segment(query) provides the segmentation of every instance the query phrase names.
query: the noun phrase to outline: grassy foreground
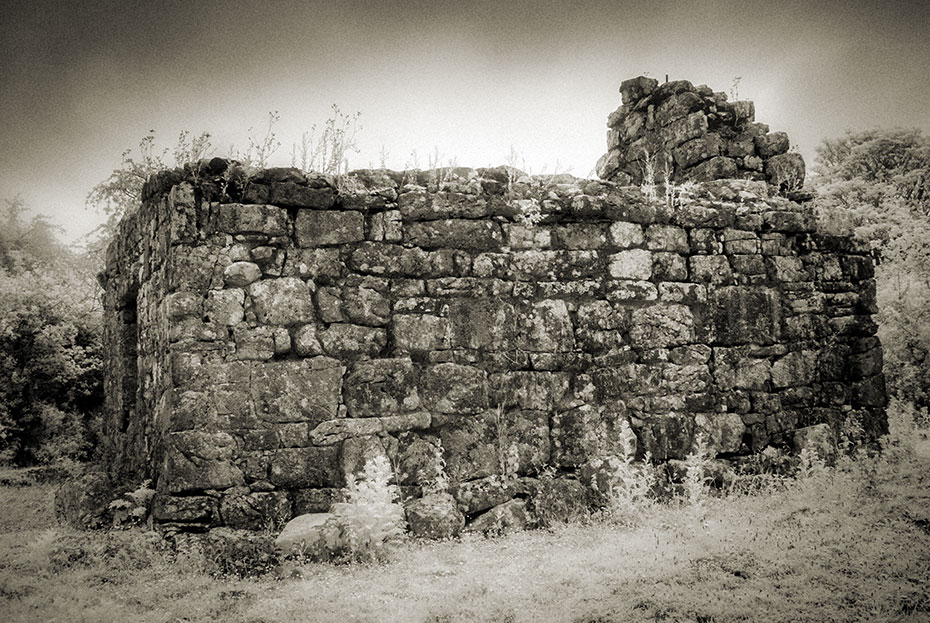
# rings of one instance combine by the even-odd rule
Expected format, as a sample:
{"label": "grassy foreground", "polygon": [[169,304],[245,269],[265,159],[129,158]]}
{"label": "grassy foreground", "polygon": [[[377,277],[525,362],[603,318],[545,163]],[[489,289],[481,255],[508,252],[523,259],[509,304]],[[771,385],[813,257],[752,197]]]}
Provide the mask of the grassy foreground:
{"label": "grassy foreground", "polygon": [[56,526],[51,503],[54,485],[0,487],[0,621],[210,621],[239,622],[316,621],[527,621],[597,623],[629,621],[875,621],[930,621],[930,446],[925,440],[915,451],[892,462],[869,460],[850,468],[820,473],[774,493],[708,498],[696,507],[648,509],[635,528],[599,521],[490,539],[472,537],[453,542],[401,544],[385,563],[365,565],[310,564],[285,568],[278,576],[255,579],[213,578],[193,559],[178,560],[154,534],[136,530],[81,534]]}

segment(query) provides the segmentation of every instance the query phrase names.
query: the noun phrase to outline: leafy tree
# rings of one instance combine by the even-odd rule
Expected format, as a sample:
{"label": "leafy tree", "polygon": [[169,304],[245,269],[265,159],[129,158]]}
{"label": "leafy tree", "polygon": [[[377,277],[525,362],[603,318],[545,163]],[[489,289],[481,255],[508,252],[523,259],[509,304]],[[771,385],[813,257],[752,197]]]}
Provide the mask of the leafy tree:
{"label": "leafy tree", "polygon": [[815,206],[822,227],[834,233],[850,234],[869,243],[878,262],[876,270],[879,333],[885,349],[886,373],[891,391],[922,406],[930,405],[930,247],[926,244],[930,236],[930,140],[918,130],[877,129],[860,132],[849,132],[841,138],[825,140],[818,150],[816,176],[812,179],[818,191]]}
{"label": "leafy tree", "polygon": [[42,215],[25,220],[25,207],[20,199],[8,201],[0,213],[0,381],[0,460],[22,465],[68,458],[85,459],[93,446],[96,413],[102,403],[101,329],[96,287],[88,258],[75,253],[56,240],[54,227]]}

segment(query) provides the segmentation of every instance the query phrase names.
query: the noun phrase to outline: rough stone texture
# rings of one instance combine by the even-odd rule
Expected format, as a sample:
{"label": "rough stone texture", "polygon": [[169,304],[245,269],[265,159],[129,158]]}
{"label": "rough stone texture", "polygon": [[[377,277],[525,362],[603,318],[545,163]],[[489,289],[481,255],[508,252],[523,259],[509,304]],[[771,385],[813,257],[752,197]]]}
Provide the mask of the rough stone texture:
{"label": "rough stone texture", "polygon": [[[868,248],[815,231],[809,207],[778,195],[765,176],[797,164],[783,136],[751,122],[752,107],[696,90],[688,83],[638,79],[623,86],[624,107],[611,116],[613,179],[639,182],[634,156],[658,136],[669,146],[678,181],[700,168],[753,178],[704,182],[671,204],[611,181],[517,176],[505,168],[414,172],[360,171],[340,183],[287,168],[250,172],[236,162],[211,161],[209,175],[172,170],[153,177],[145,186],[141,208],[121,221],[104,272],[107,416],[104,433],[107,467],[119,484],[154,480],[154,520],[194,531],[217,525],[259,526],[271,516],[328,511],[347,479],[374,455],[390,458],[416,532],[446,537],[484,516],[489,530],[536,520],[544,524],[577,516],[591,500],[583,469],[617,454],[625,427],[635,432],[637,452],[660,461],[682,460],[700,435],[717,456],[729,459],[774,446],[806,448],[814,430],[822,439],[852,413],[873,436],[885,428],[881,347],[875,335],[874,277]],[[541,214],[535,225],[522,218],[529,208]],[[444,482],[449,496],[432,493]]]}
{"label": "rough stone texture", "polygon": [[300,515],[289,520],[275,540],[275,546],[288,555],[305,554],[320,548],[324,537],[324,524],[335,517],[332,513],[325,512],[323,513],[309,513]]}
{"label": "rough stone texture", "polygon": [[465,524],[465,518],[456,506],[454,498],[446,493],[433,493],[409,503],[406,508],[407,519],[411,532],[416,536],[433,539],[442,539],[454,537],[460,533]]}
{"label": "rough stone texture", "polygon": [[[790,144],[786,132],[770,132],[765,124],[754,122],[754,103],[747,101],[728,102],[725,92],[714,92],[706,86],[695,86],[685,80],[660,84],[654,78],[638,77],[623,82],[620,88],[622,106],[608,117],[608,151],[599,161],[596,170],[599,178],[623,184],[664,183],[667,170],[669,180],[676,183],[688,180],[698,182],[735,178],[765,181],[780,193],[785,195],[802,189],[805,175],[804,160],[798,153],[788,153]],[[652,180],[644,180],[647,162],[651,162],[655,174]]]}

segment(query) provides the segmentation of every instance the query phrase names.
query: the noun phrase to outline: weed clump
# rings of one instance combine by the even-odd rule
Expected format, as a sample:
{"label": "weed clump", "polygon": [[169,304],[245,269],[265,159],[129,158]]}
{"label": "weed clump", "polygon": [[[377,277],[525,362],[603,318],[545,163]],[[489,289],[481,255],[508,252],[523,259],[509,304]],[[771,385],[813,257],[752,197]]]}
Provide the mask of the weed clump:
{"label": "weed clump", "polygon": [[390,482],[393,475],[390,463],[385,456],[379,456],[367,462],[359,479],[350,473],[344,493],[347,501],[334,504],[331,510],[333,517],[323,526],[323,538],[329,551],[348,560],[370,560],[383,558],[390,544],[401,537],[405,530],[405,518],[403,506],[398,502],[400,495],[398,487]]}

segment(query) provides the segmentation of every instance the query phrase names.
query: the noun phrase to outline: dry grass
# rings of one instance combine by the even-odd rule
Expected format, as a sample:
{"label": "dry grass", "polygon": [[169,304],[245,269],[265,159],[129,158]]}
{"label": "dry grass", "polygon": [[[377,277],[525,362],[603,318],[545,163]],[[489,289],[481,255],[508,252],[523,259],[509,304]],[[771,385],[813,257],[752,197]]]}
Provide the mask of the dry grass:
{"label": "dry grass", "polygon": [[190,562],[177,561],[152,534],[131,531],[84,535],[51,526],[50,487],[0,488],[0,546],[0,610],[5,621],[204,621],[221,619],[227,622],[322,621],[563,621],[572,623],[622,621],[930,621],[930,448],[925,441],[918,452],[896,463],[871,462],[843,471],[823,473],[787,490],[769,495],[709,499],[697,508],[657,506],[637,528],[623,528],[602,522],[521,533],[490,540],[474,537],[453,542],[404,544],[384,564],[335,566],[323,564],[285,567],[280,577],[249,580],[212,578]]}

